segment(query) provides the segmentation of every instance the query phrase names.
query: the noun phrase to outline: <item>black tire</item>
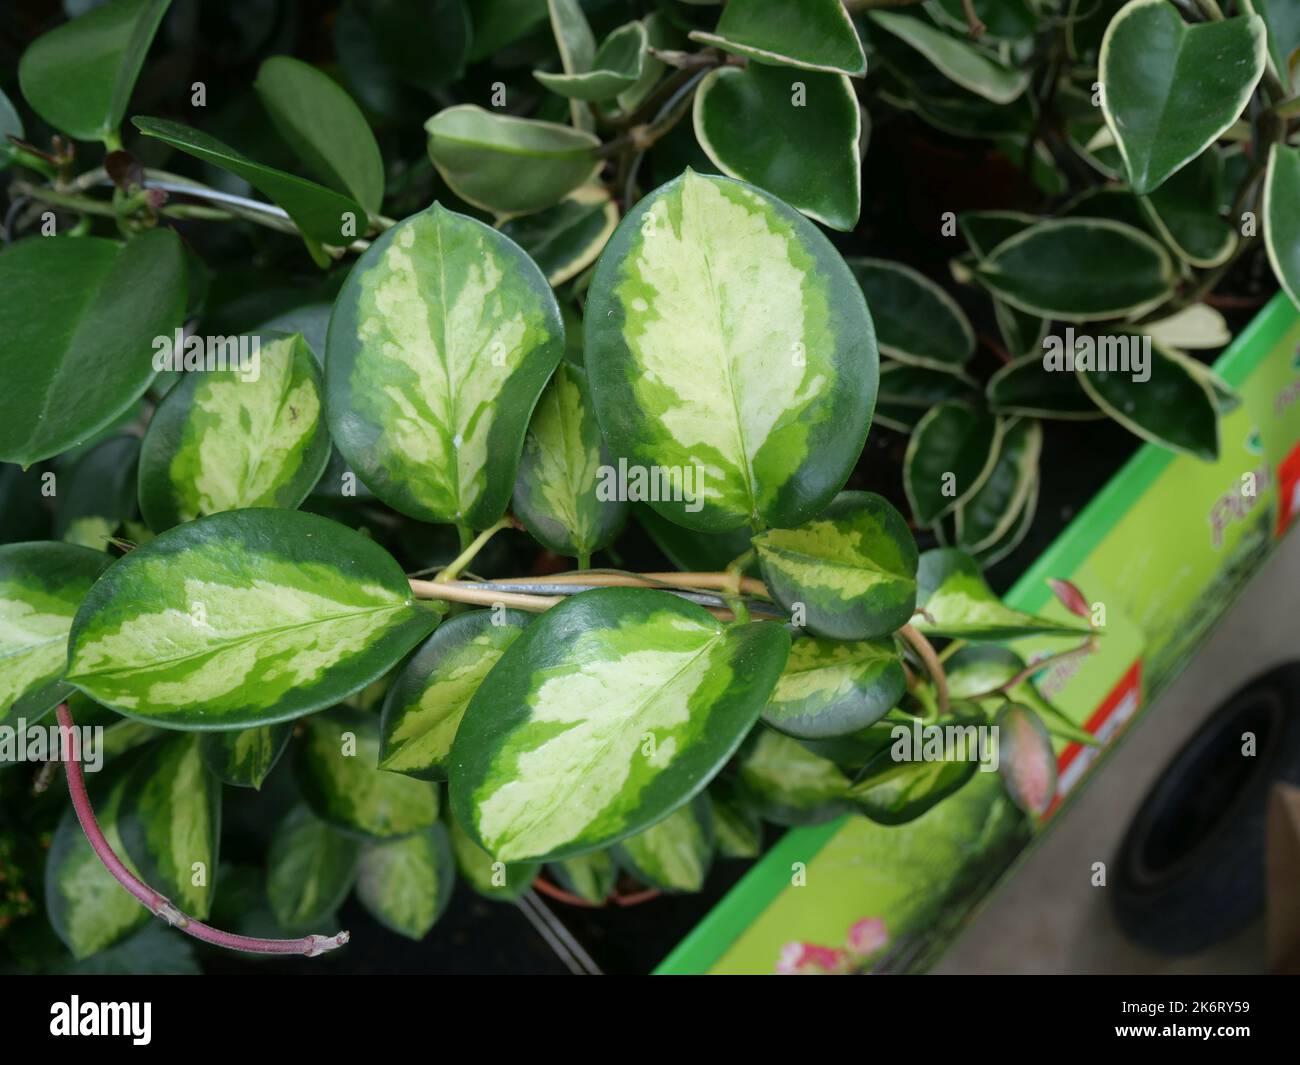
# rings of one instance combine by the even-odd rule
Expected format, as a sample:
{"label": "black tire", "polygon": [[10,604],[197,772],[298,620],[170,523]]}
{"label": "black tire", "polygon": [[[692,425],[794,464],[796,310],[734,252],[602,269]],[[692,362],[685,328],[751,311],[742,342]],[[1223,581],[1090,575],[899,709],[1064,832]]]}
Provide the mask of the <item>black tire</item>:
{"label": "black tire", "polygon": [[[1135,942],[1164,954],[1177,955],[1197,952],[1235,934],[1262,913],[1265,897],[1265,831],[1268,793],[1274,782],[1300,783],[1300,661],[1278,667],[1252,680],[1223,703],[1171,760],[1144,799],[1121,844],[1111,897],[1115,917],[1126,935]],[[1248,731],[1256,736],[1255,757],[1242,756],[1243,734]]]}

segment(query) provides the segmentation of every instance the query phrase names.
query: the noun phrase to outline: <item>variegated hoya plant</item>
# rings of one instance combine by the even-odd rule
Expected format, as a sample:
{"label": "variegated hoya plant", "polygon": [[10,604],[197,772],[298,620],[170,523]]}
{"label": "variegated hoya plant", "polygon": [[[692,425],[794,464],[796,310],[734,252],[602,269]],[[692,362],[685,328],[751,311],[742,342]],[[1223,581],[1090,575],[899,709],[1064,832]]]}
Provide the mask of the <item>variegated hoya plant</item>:
{"label": "variegated hoya plant", "polygon": [[[1264,260],[1300,301],[1300,167],[1296,5],[1276,0],[503,0],[348,1],[323,7],[334,50],[295,59],[291,5],[111,0],[31,37],[0,83],[0,160],[9,201],[0,264],[0,725],[12,737],[58,725],[37,773],[2,772],[0,951],[30,967],[41,935],[11,936],[40,908],[66,953],[131,968],[151,912],[208,943],[256,952],[318,954],[347,940],[332,924],[349,895],[391,930],[422,939],[448,904],[456,871],[483,896],[512,901],[532,887],[591,906],[638,885],[670,893],[701,889],[714,856],[756,856],[764,822],[805,825],[853,811],[888,826],[915,819],[970,781],[980,765],[970,756],[899,757],[896,737],[933,725],[993,734],[1009,801],[1034,820],[1055,797],[1055,741],[1092,742],[1033,686],[1039,669],[1004,644],[1028,636],[1060,637],[1063,656],[1088,652],[1099,634],[1082,593],[1062,583],[1050,617],[1005,607],[981,571],[1017,548],[1035,520],[1044,419],[1111,418],[1143,438],[1209,459],[1233,392],[1187,350],[1227,341],[1214,290]],[[871,137],[887,127],[977,142],[1027,176],[1038,210],[935,211],[932,228],[951,243],[951,287],[853,238],[874,188]],[[1093,341],[1150,338],[1147,376],[1044,362],[1045,337],[1066,326]],[[890,481],[911,522],[863,479],[870,430],[908,437]],[[252,94],[167,60],[225,49],[256,68]],[[257,853],[222,854],[223,812],[258,788]],[[979,345],[968,312],[993,322],[981,345],[1002,363],[982,384],[969,369]],[[45,786],[62,760],[71,796]],[[93,753],[80,726],[106,726]]]}

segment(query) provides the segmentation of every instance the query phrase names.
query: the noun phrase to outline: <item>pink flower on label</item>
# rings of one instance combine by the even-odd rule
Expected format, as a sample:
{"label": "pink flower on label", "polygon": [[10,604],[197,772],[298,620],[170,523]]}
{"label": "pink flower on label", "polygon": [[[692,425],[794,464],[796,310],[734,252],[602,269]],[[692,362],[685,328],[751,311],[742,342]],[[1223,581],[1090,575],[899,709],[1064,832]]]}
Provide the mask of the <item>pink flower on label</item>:
{"label": "pink flower on label", "polygon": [[777,965],[777,972],[784,975],[809,975],[832,974],[846,971],[849,959],[847,953],[841,950],[807,943],[791,942],[784,947]]}
{"label": "pink flower on label", "polygon": [[876,953],[888,943],[889,937],[884,921],[879,918],[862,918],[849,929],[847,943],[849,950],[856,955],[864,956]]}

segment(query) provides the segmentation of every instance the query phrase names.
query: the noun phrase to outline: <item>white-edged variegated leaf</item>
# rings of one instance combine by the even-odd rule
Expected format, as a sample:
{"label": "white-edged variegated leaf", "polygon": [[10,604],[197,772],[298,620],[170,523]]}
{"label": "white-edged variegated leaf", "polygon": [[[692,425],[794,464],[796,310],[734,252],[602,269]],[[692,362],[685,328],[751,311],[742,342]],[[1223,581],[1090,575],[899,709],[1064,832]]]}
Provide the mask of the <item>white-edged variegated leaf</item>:
{"label": "white-edged variegated leaf", "polygon": [[564,330],[556,300],[546,279],[517,245],[489,226],[436,205],[389,228],[354,265],[336,302],[329,329],[326,380],[328,421],[338,450],[376,496],[399,511],[422,520],[485,528],[500,518],[509,501],[528,419],[546,382],[564,353]]}
{"label": "white-edged variegated leaf", "polygon": [[1218,149],[1212,146],[1169,178],[1148,196],[1140,198],[1141,205],[1156,232],[1183,260],[1198,268],[1210,268],[1221,265],[1231,256],[1238,240],[1235,224],[1221,216],[1219,204],[1222,197],[1223,163]]}
{"label": "white-edged variegated leaf", "polygon": [[1105,417],[1082,387],[1074,374],[1048,370],[1044,365],[1044,353],[1031,351],[998,369],[990,378],[986,387],[986,397],[992,411],[1002,415],[1069,420],[1089,420]]}
{"label": "white-edged variegated leaf", "polygon": [[782,825],[799,825],[820,823],[831,819],[845,810],[850,780],[834,762],[813,753],[795,739],[768,728],[761,728],[747,742],[740,757],[738,781],[739,794],[746,803],[758,811],[763,818]]}
{"label": "white-edged variegated leaf", "polygon": [[1029,72],[1002,65],[966,41],[935,27],[923,18],[894,12],[874,11],[869,16],[876,25],[907,43],[938,69],[945,77],[963,88],[996,104],[1009,104],[1023,94],[1029,83]]}
{"label": "white-edged variegated leaf", "polygon": [[666,518],[697,531],[722,532],[750,523],[788,528],[810,518],[832,500],[860,455],[877,389],[878,356],[867,302],[839,254],[807,218],[759,189],[731,179],[687,172],[642,200],[620,225],[598,264],[586,307],[586,365],[598,418],[612,453],[657,479],[651,503]]}
{"label": "white-edged variegated leaf", "polygon": [[1139,328],[1156,343],[1166,347],[1180,350],[1214,348],[1224,347],[1231,342],[1233,335],[1222,313],[1205,303],[1196,303],[1184,308],[1165,318],[1142,324]]}
{"label": "white-edged variegated leaf", "polygon": [[494,901],[513,902],[531,887],[541,869],[541,864],[532,862],[505,862],[488,855],[464,830],[450,812],[447,817],[448,833],[458,869],[475,892]]}
{"label": "white-edged variegated leaf", "polygon": [[650,827],[623,840],[616,849],[617,860],[634,878],[648,886],[667,892],[695,892],[702,889],[711,865],[714,847],[713,813],[710,800],[706,791]]}
{"label": "white-edged variegated leaf", "polygon": [[648,40],[645,26],[639,21],[632,21],[614,30],[593,54],[590,69],[581,73],[558,73],[547,71],[534,71],[534,77],[549,90],[567,98],[594,103],[612,100],[638,83],[642,77],[647,59]]}
{"label": "white-edged variegated leaf", "polygon": [[816,739],[846,735],[868,727],[896,706],[904,693],[906,680],[901,659],[891,640],[842,641],[802,635],[793,639],[789,658],[762,719],[774,729],[797,738]]}
{"label": "white-edged variegated leaf", "polygon": [[763,710],[788,655],[789,636],[773,622],[725,626],[701,607],[660,591],[609,587],[575,595],[540,616],[508,649],[471,699],[452,750],[450,802],[457,821],[495,858],[507,861],[555,860],[606,846],[659,820],[700,791],[737,748]]}
{"label": "white-edged variegated leaf", "polygon": [[595,906],[603,904],[614,891],[618,875],[618,869],[612,850],[599,850],[551,864],[547,867],[547,871],[563,889]]}
{"label": "white-edged variegated leaf", "polygon": [[745,57],[754,62],[863,77],[867,70],[866,56],[852,21],[839,0],[802,0],[798,5],[785,0],[733,0],[724,9],[714,32],[695,31],[690,34],[693,40]]}
{"label": "white-edged variegated leaf", "polygon": [[994,546],[1015,527],[1031,490],[1038,479],[1042,439],[1041,424],[1032,418],[1011,421],[1000,439],[997,457],[992,471],[977,490],[955,510],[957,545],[973,554]]}
{"label": "white-edged variegated leaf", "polygon": [[539,212],[513,218],[499,224],[500,231],[520,245],[538,265],[552,286],[559,286],[575,277],[596,261],[616,227],[620,218],[618,206],[602,186],[594,184],[581,186],[555,205]]}
{"label": "white-edged variegated leaf", "polygon": [[1264,231],[1269,259],[1279,283],[1295,305],[1300,309],[1300,149],[1275,143],[1270,150],[1263,201]]}
{"label": "white-edged variegated leaf", "polygon": [[89,593],[74,619],[69,642],[68,680],[103,705],[166,728],[227,729],[285,721],[339,702],[384,674],[438,624],[438,608],[414,600],[401,567],[374,542],[328,519],[295,511],[260,509],[227,512],[184,524],[135,549],[112,566]]}
{"label": "white-edged variegated leaf", "polygon": [[903,476],[905,492],[918,525],[931,525],[971,497],[991,474],[996,460],[1004,427],[1003,421],[982,410],[957,402],[945,402],[931,409],[915,427],[905,455]]}
{"label": "white-edged variegated leaf", "polygon": [[881,259],[855,258],[848,262],[871,307],[880,353],[909,364],[956,373],[974,355],[976,343],[974,332],[962,310],[947,292],[916,271],[902,264]]}
{"label": "white-edged variegated leaf", "polygon": [[355,892],[363,906],[382,924],[406,938],[418,941],[426,936],[450,902],[455,880],[455,864],[447,832],[441,822],[404,838],[364,843],[361,850]]}
{"label": "white-edged variegated leaf", "polygon": [[268,849],[266,887],[267,897],[276,920],[286,932],[306,931],[332,916],[350,891],[357,873],[359,843],[316,817],[307,806],[300,804],[291,809],[276,829]]}

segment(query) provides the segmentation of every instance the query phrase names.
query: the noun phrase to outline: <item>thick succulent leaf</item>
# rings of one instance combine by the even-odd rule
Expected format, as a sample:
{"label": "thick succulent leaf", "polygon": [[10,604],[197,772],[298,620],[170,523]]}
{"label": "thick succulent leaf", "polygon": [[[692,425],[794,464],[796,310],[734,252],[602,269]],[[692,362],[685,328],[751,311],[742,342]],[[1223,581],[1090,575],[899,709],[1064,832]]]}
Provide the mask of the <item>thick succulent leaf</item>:
{"label": "thick succulent leaf", "polygon": [[627,518],[629,502],[614,490],[613,466],[592,405],[585,370],[562,361],[536,407],[526,435],[513,498],[513,512],[538,542],[557,554],[587,560],[596,551],[608,546],[618,535]]}
{"label": "thick succulent leaf", "polygon": [[1042,442],[1041,423],[1031,419],[1021,419],[1009,424],[1002,436],[993,470],[976,491],[956,509],[956,544],[966,550],[975,553],[993,546],[1014,528],[1032,488],[1037,481]]}
{"label": "thick succulent leaf", "polygon": [[1251,0],[1254,10],[1266,24],[1269,53],[1284,85],[1295,87],[1300,84],[1296,79],[1297,60],[1300,55],[1300,8],[1289,0]]}
{"label": "thick succulent leaf", "polygon": [[863,492],[842,492],[819,517],[793,529],[771,529],[753,538],[763,576],[771,595],[786,609],[793,612],[802,604],[802,622],[812,633],[837,639],[864,639],[888,634],[907,622],[914,609],[917,548],[904,518],[881,496]]}
{"label": "thick succulent leaf", "polygon": [[861,291],[838,253],[812,223],[783,203],[742,182],[688,172],[643,199],[619,227],[599,263],[586,306],[586,363],[598,418],[612,451],[630,464],[661,472],[692,492],[659,490],[655,509],[673,521],[698,531],[722,532],[750,523],[792,527],[818,513],[841,487],[861,453],[877,388],[878,358],[870,315]]}
{"label": "thick succulent leaf", "polygon": [[515,610],[491,611],[470,611],[451,618],[436,631],[403,668],[386,694],[381,725],[382,740],[378,765],[382,769],[428,780],[445,779],[449,755],[464,712],[477,688],[533,617]]}
{"label": "thick succulent leaf", "polygon": [[520,245],[537,264],[552,286],[559,286],[572,279],[592,265],[603,250],[619,221],[619,208],[607,191],[600,185],[583,185],[553,206],[535,213],[510,219],[500,225],[501,232]]}
{"label": "thick succulent leaf", "polygon": [[918,525],[931,525],[972,496],[992,472],[997,456],[1003,430],[1002,422],[988,413],[961,403],[945,402],[931,409],[916,426],[905,454],[903,475],[905,492]]}
{"label": "thick succulent leaf", "polygon": [[740,758],[737,782],[740,796],[765,819],[783,825],[798,825],[822,823],[844,812],[850,780],[832,761],[814,754],[798,741],[774,730],[764,728],[758,730],[745,747]]}
{"label": "thick succulent leaf", "polygon": [[377,214],[382,204],[385,181],[383,159],[365,116],[346,91],[332,78],[319,69],[290,56],[272,56],[261,63],[254,87],[277,129],[309,169],[323,182],[356,200],[371,215]]}
{"label": "thick succulent leaf", "polygon": [[21,117],[7,95],[0,89],[0,171],[4,170],[15,158],[16,146],[7,138],[11,135],[20,139],[24,136],[24,129]]}
{"label": "thick succulent leaf", "polygon": [[645,27],[640,21],[632,21],[616,29],[595,52],[588,70],[581,73],[557,73],[535,70],[534,77],[547,89],[568,98],[592,102],[611,100],[634,86],[642,77],[647,57],[648,40]]}
{"label": "thick succulent leaf", "polygon": [[997,104],[1009,104],[1023,94],[1029,83],[1028,72],[1004,66],[971,44],[937,28],[921,18],[892,12],[874,11],[869,16],[876,25],[905,42],[920,53],[946,77],[963,88]]}
{"label": "thick succulent leaf", "polygon": [[1037,512],[1041,486],[1041,476],[1034,479],[1024,505],[1013,527],[1001,538],[993,544],[976,554],[975,558],[982,567],[987,569],[1002,561],[1024,542],[1032,526]]}
{"label": "thick succulent leaf", "polygon": [[614,891],[619,872],[612,849],[588,853],[549,865],[546,870],[562,889],[596,906],[603,904]]}
{"label": "thick succulent leaf", "polygon": [[1222,313],[1207,304],[1197,303],[1184,308],[1165,318],[1141,324],[1139,328],[1156,343],[1171,349],[1181,350],[1224,347],[1231,342],[1233,335]]}
{"label": "thick succulent leaf", "polygon": [[797,738],[816,739],[846,735],[868,727],[896,706],[904,693],[906,681],[900,656],[890,640],[846,642],[802,635],[793,640],[789,659],[762,719],[774,729]]}
{"label": "thick succulent leaf", "polygon": [[384,674],[438,623],[437,609],[412,600],[409,585],[398,564],[371,540],[324,518],[291,511],[246,509],[212,516],[175,528],[122,557],[92,589],[77,614],[70,636],[68,679],[95,700],[129,716],[171,728],[226,729],[284,721],[336,703]]}
{"label": "thick succulent leaf", "polygon": [[422,520],[486,528],[501,517],[509,501],[528,420],[542,390],[564,352],[564,327],[551,286],[519,247],[489,226],[436,205],[391,227],[358,261],[342,287],[330,323],[326,377],[327,411],[333,439],[342,455],[377,497],[400,511]]}
{"label": "thick succulent leaf", "polygon": [[761,63],[846,74],[861,77],[867,70],[866,56],[851,20],[839,0],[807,0],[795,6],[786,0],[733,0],[724,9],[714,32],[692,31],[692,39]]}
{"label": "thick succulent leaf", "polygon": [[351,889],[357,873],[359,846],[357,842],[321,821],[303,804],[291,810],[277,828],[268,850],[266,887],[268,900],[277,922],[287,931],[305,930],[330,917],[339,907]]}
{"label": "thick succulent leaf", "polygon": [[1057,762],[1048,731],[1037,715],[1028,707],[1014,703],[1006,703],[997,714],[994,725],[998,729],[999,771],[1009,796],[1020,809],[1032,816],[1040,816],[1048,810],[1055,795],[1057,779]]}
{"label": "thick succulent leaf", "polygon": [[170,4],[170,0],[119,0],[90,10],[42,35],[27,48],[18,65],[18,76],[24,99],[39,115],[56,128],[77,140],[107,140],[116,134],[128,105],[130,95],[157,29]]}
{"label": "thick succulent leaf", "polygon": [[958,226],[974,253],[981,259],[985,258],[1004,242],[1037,224],[1042,219],[1038,216],[1022,212],[1002,210],[963,212],[957,218]]}
{"label": "thick succulent leaf", "polygon": [[623,840],[616,849],[617,860],[636,880],[665,892],[694,892],[702,889],[711,865],[714,848],[713,812],[707,792],[701,794],[649,828]]}
{"label": "thick succulent leaf", "polygon": [[918,569],[918,617],[912,622],[918,630],[927,635],[974,641],[1001,641],[1031,635],[1086,635],[1089,629],[1072,622],[1060,622],[1017,611],[1003,605],[984,579],[977,564],[964,552],[946,547],[923,552]]}
{"label": "thick succulent leaf", "polygon": [[1166,250],[1155,239],[1124,224],[1106,219],[1048,219],[1003,242],[976,267],[976,277],[1000,298],[1023,311],[1043,317],[1069,321],[1088,321],[1129,315],[1154,305],[1171,295],[1178,273]]}
{"label": "thick succulent leaf", "polygon": [[0,545],[0,725],[15,726],[21,718],[31,726],[66,698],[73,689],[61,680],[66,665],[68,635],[76,613],[90,588],[112,561],[105,553],[76,545],[48,542]]}
{"label": "thick succulent leaf", "polygon": [[1048,371],[1044,366],[1042,352],[1031,352],[998,369],[987,382],[986,395],[991,409],[998,414],[1070,420],[1087,420],[1104,416],[1082,387],[1074,374]]}
{"label": "thick succulent leaf", "polygon": [[1140,201],[1156,230],[1181,258],[1194,266],[1208,268],[1220,265],[1232,254],[1237,242],[1237,233],[1233,225],[1220,215],[1218,206],[1222,195],[1222,160],[1217,150],[1212,146]]}
{"label": "thick succulent leaf", "polygon": [[[808,216],[832,228],[847,231],[856,227],[861,207],[861,167],[859,148],[863,120],[852,83],[846,75],[813,72],[753,63],[744,68],[725,66],[712,71],[700,85],[694,100],[694,123],[697,140],[714,164],[725,174],[768,190]],[[764,136],[753,135],[761,127]]]}
{"label": "thick succulent leaf", "polygon": [[358,201],[316,183],[254,161],[206,133],[180,123],[159,118],[137,117],[131,120],[144,135],[157,138],[194,157],[235,174],[284,209],[305,236],[324,245],[346,246],[366,229],[368,216]]}
{"label": "thick succulent leaf", "polygon": [[922,412],[944,401],[973,399],[979,388],[977,382],[962,372],[952,372],[890,361],[881,367],[878,403],[919,408]]}
{"label": "thick succulent leaf", "polygon": [[302,746],[295,751],[294,768],[301,794],[316,815],[341,831],[365,837],[384,839],[407,835],[437,823],[440,798],[435,784],[380,770],[377,766],[380,744],[378,724],[372,714],[352,709],[341,708],[306,719]]}
{"label": "thick succulent leaf", "polygon": [[1295,305],[1300,309],[1300,149],[1274,144],[1270,150],[1263,205],[1265,238],[1269,258],[1278,281]]}
{"label": "thick succulent leaf", "polygon": [[201,920],[208,916],[217,884],[221,815],[221,785],[207,770],[199,750],[199,738],[192,735],[173,735],[143,750],[130,773],[118,820],[122,841],[145,881],[175,903],[184,912]]}
{"label": "thick succulent leaf", "polygon": [[655,822],[699,792],[731,755],[762,712],[786,660],[790,640],[783,628],[771,621],[727,627],[699,606],[656,590],[611,588],[583,592],[548,610],[514,642],[476,692],[464,716],[451,754],[451,804],[457,820],[492,856],[505,861],[559,859],[608,845]]}
{"label": "thick succulent leaf", "polygon": [[721,786],[715,783],[709,793],[712,802],[715,842],[719,856],[726,858],[751,859],[758,856],[762,849],[762,824],[757,812],[738,795],[734,785]]}
{"label": "thick succulent leaf", "polygon": [[1196,157],[1237,120],[1265,70],[1266,36],[1264,22],[1254,15],[1188,25],[1174,6],[1161,0],[1132,0],[1110,22],[1102,43],[1099,65],[1103,113],[1123,156],[1131,185],[1140,196],[1150,194],[1175,172]]}
{"label": "thick succulent leaf", "polygon": [[861,287],[871,308],[879,347],[883,354],[912,365],[951,371],[960,368],[975,352],[975,334],[965,315],[955,301],[940,287],[916,271],[899,263],[879,259],[857,258],[849,261],[850,268]]}
{"label": "thick succulent leaf", "polygon": [[493,858],[466,834],[454,817],[449,816],[447,820],[450,840],[458,869],[475,892],[494,901],[513,902],[531,887],[541,869],[540,863],[524,862],[504,862]]}
{"label": "thick succulent leaf", "polygon": [[221,782],[234,786],[259,789],[284,752],[293,730],[291,722],[245,729],[204,733],[200,736],[199,749],[206,766]]}
{"label": "thick succulent leaf", "polygon": [[320,479],[331,453],[322,410],[323,387],[319,365],[301,335],[254,337],[259,352],[247,371],[236,368],[184,374],[182,381],[165,396],[152,417],[141,450],[139,492],[141,515],[156,532],[204,515],[248,507],[297,508]]}
{"label": "thick succulent leaf", "polygon": [[450,107],[431,117],[425,124],[430,157],[447,184],[467,203],[498,214],[525,214],[551,207],[594,178],[602,165],[592,152],[601,142],[592,134],[562,125],[496,113],[469,104]]}
{"label": "thick succulent leaf", "polygon": [[[970,645],[960,649],[945,662],[945,669],[951,698],[962,700],[984,695],[1002,686],[1025,669],[1026,663],[1019,655],[1007,648],[993,645]],[[1074,723],[1061,711],[1041,695],[1029,679],[1007,690],[1008,697],[1032,709],[1043,721],[1050,733],[1072,742],[1095,746],[1097,741],[1084,729]]]}
{"label": "thick succulent leaf", "polygon": [[455,881],[455,863],[446,829],[439,823],[405,838],[365,843],[361,849],[356,888],[357,897],[365,908],[382,924],[406,938],[418,941],[424,938],[445,910],[450,901]]}
{"label": "thick succulent leaf", "polygon": [[1128,371],[1076,370],[1081,386],[1102,410],[1141,438],[1174,450],[1187,453],[1207,461],[1216,460],[1219,450],[1218,406],[1210,380],[1188,368],[1187,360],[1152,343],[1150,355],[1149,379],[1136,382]]}
{"label": "thick succulent leaf", "polygon": [[14,244],[0,253],[0,374],[6,386],[0,394],[0,460],[27,466],[84,442],[113,423],[145,392],[154,376],[151,352],[155,336],[170,336],[182,323],[186,300],[186,278],[181,244],[175,233],[161,228],[141,235],[124,244],[93,237],[65,240],[34,238]]}

